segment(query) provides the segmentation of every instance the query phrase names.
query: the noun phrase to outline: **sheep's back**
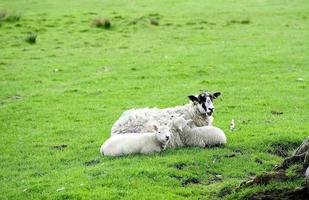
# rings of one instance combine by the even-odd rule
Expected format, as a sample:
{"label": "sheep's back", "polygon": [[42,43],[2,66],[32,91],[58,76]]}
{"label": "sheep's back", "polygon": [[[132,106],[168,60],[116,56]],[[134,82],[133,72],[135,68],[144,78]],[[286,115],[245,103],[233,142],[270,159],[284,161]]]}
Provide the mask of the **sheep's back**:
{"label": "sheep's back", "polygon": [[[166,125],[170,122],[173,117],[177,117],[181,115],[180,109],[177,107],[176,111],[172,108],[161,109],[155,108],[149,108],[133,109],[125,111],[120,117],[114,124],[112,128],[112,135],[130,133],[136,133],[153,132],[153,124],[156,124],[160,126]],[[187,116],[184,117],[188,118]]]}

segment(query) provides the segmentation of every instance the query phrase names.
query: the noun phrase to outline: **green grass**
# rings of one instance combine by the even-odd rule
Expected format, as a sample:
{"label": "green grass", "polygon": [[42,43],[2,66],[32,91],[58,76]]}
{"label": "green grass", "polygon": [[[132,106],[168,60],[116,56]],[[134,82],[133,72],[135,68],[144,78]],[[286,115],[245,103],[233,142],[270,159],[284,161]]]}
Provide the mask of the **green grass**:
{"label": "green grass", "polygon": [[[63,1],[57,0],[33,1],[1,0],[0,11],[7,13],[18,13],[16,20],[0,20],[0,199],[186,199],[219,199],[218,192],[226,186],[236,186],[253,174],[268,171],[283,158],[272,154],[272,145],[282,141],[293,144],[299,143],[308,135],[309,125],[308,113],[309,109],[309,3],[305,0],[287,1],[283,0],[261,1],[234,0],[228,1],[201,0],[197,1],[131,1],[125,0],[101,1],[97,0]],[[188,102],[186,96],[206,89],[212,91],[221,91],[224,95],[216,100],[215,125],[223,129],[228,138],[228,144],[224,147],[209,149],[190,148],[170,149],[157,155],[114,158],[101,157],[99,147],[110,135],[111,126],[125,109],[151,106],[170,107]],[[110,20],[111,28],[107,30],[93,27],[93,19],[98,16]],[[264,190],[269,186],[262,186],[239,193],[233,193],[225,198],[236,199],[251,192]],[[223,158],[213,163],[213,155],[228,154],[238,150],[243,153],[232,158]],[[25,35],[31,32],[37,35],[36,43],[31,45],[25,41]],[[183,188],[182,183],[188,178],[197,178],[201,184],[189,184]],[[268,187],[294,187],[301,181],[299,180]],[[229,131],[229,122],[235,118],[236,131]],[[62,150],[50,147],[63,144],[69,145]],[[175,163],[186,163],[182,170],[176,168]],[[214,182],[214,175],[222,175],[222,180]],[[282,111],[283,115],[273,115],[270,111]],[[256,163],[256,158],[262,159],[262,164]],[[62,186],[66,189],[57,192]]]}

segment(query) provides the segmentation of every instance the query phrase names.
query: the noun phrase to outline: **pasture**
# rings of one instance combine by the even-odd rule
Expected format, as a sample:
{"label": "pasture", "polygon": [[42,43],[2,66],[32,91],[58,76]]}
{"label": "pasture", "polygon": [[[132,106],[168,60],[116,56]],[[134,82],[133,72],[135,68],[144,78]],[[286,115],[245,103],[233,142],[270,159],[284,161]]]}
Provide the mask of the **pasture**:
{"label": "pasture", "polygon": [[[236,0],[226,1],[203,0],[189,1],[177,0],[140,1],[118,0],[85,0],[71,1],[49,0],[42,1],[0,0],[0,199],[218,199],[237,199],[244,198],[255,192],[279,188],[291,188],[304,183],[301,178],[292,178],[284,182],[279,181],[268,185],[247,188],[236,192],[235,188],[243,181],[254,175],[269,171],[293,150],[309,134],[309,3],[305,0],[287,1],[283,0],[261,1]],[[199,93],[202,89],[223,94],[215,101],[214,125],[221,128],[227,136],[229,142],[225,146],[205,149],[197,148],[168,149],[161,153],[148,156],[139,155],[115,158],[102,157],[99,152],[100,145],[110,136],[110,129],[122,112],[130,108],[153,107],[165,108],[188,103],[188,95]],[[235,119],[235,131],[230,131],[229,126],[231,119]]]}

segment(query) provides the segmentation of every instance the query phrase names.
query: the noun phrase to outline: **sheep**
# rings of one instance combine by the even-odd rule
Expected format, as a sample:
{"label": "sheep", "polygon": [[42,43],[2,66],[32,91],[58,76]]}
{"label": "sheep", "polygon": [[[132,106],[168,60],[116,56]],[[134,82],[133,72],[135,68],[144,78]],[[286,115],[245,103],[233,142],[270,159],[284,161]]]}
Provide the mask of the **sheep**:
{"label": "sheep", "polygon": [[[111,131],[111,135],[123,134],[134,133],[140,133],[151,132],[153,131],[148,122],[153,121],[160,125],[167,125],[174,118],[178,117],[182,117],[187,120],[191,119],[193,121],[193,125],[197,127],[206,126],[212,125],[213,121],[212,113],[214,112],[213,100],[220,96],[222,94],[219,92],[213,93],[203,92],[197,96],[191,95],[187,97],[191,100],[188,104],[182,106],[178,106],[171,108],[160,109],[158,108],[151,108],[131,109],[124,112],[120,117],[114,124]],[[184,145],[179,138],[178,133],[171,129],[172,136],[170,141],[166,147],[179,147]]]}
{"label": "sheep", "polygon": [[184,146],[196,146],[203,147],[214,146],[227,143],[227,140],[225,135],[223,131],[219,128],[213,126],[195,127],[192,128],[192,121],[190,120],[185,120],[184,118],[180,117],[178,118],[173,120],[172,126],[173,128],[178,130],[180,137],[181,141],[182,141]]}
{"label": "sheep", "polygon": [[116,135],[112,136],[101,146],[100,151],[102,155],[109,156],[119,156],[124,155],[141,153],[142,154],[149,154],[157,152],[160,152],[164,150],[171,137],[169,129],[167,126],[158,126],[154,125],[155,132],[150,133],[146,133],[140,134],[130,133],[123,135]]}

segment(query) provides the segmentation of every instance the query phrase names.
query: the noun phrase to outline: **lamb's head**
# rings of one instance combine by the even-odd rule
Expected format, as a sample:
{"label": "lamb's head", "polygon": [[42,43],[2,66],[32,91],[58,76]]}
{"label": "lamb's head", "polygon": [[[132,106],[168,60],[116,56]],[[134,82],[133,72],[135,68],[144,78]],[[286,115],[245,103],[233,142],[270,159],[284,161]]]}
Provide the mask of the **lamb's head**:
{"label": "lamb's head", "polygon": [[167,144],[171,138],[171,133],[168,126],[160,126],[154,125],[154,129],[156,133],[156,138],[159,142],[163,144]]}
{"label": "lamb's head", "polygon": [[213,114],[214,110],[213,100],[220,96],[222,94],[219,92],[212,93],[206,92],[204,92],[196,96],[194,95],[187,96],[193,103],[194,107],[200,114],[210,116]]}
{"label": "lamb's head", "polygon": [[190,119],[191,120],[186,120],[182,117],[179,117],[175,119],[172,122],[172,127],[177,129],[177,130],[182,132],[185,127],[189,128],[190,126],[190,128],[195,125],[192,124],[194,124],[192,120]]}
{"label": "lamb's head", "polygon": [[182,131],[183,129],[187,124],[187,119],[186,121],[183,117],[179,117],[177,118],[172,121],[172,126],[178,130],[178,131]]}

